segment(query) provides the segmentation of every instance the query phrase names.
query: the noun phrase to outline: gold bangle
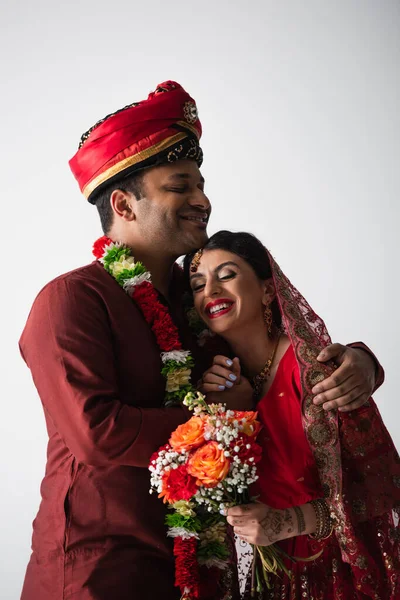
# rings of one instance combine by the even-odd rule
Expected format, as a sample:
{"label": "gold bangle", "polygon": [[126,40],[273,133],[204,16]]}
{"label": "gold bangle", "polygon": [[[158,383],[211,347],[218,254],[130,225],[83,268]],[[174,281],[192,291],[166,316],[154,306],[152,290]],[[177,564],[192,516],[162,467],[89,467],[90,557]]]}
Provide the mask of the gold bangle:
{"label": "gold bangle", "polygon": [[297,519],[298,529],[298,534],[300,535],[305,531],[306,527],[304,516],[302,509],[298,506],[294,506],[293,509],[295,513]]}
{"label": "gold bangle", "polygon": [[330,513],[328,505],[324,499],[316,499],[309,502],[314,508],[316,519],[316,529],[314,533],[309,536],[316,540],[323,540],[329,538],[333,531],[333,522],[330,516]]}

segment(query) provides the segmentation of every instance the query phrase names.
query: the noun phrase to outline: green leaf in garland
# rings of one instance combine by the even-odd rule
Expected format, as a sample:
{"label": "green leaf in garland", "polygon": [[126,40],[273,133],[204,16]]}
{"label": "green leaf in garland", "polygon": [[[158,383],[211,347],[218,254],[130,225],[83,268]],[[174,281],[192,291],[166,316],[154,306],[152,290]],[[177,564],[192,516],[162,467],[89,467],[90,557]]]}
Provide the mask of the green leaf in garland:
{"label": "green leaf in garland", "polygon": [[123,286],[126,280],[127,280],[140,275],[146,273],[146,269],[142,263],[136,263],[134,267],[130,269],[125,269],[121,271],[121,272],[114,276],[119,285]]}
{"label": "green leaf in garland", "polygon": [[179,362],[174,360],[170,360],[165,362],[161,372],[166,378],[167,374],[178,369],[184,369],[191,368],[195,365],[193,358],[190,356],[186,358],[184,362]]}
{"label": "green leaf in garland", "polygon": [[168,527],[184,528],[188,531],[197,533],[201,531],[202,527],[200,520],[196,517],[191,517],[182,515],[177,513],[167,514],[165,522]]}
{"label": "green leaf in garland", "polygon": [[229,551],[225,545],[220,542],[216,541],[209,541],[211,542],[202,543],[198,546],[197,555],[204,559],[214,558],[223,559],[221,560],[227,559],[230,555]]}
{"label": "green leaf in garland", "polygon": [[110,272],[111,268],[111,264],[115,262],[120,262],[132,255],[129,247],[123,246],[118,246],[108,250],[103,258],[103,263],[105,268]]}
{"label": "green leaf in garland", "polygon": [[172,392],[166,392],[165,395],[165,402],[169,404],[167,405],[173,405],[171,404],[182,402],[188,392],[195,391],[192,385],[187,385],[185,386],[184,386],[180,389],[176,391]]}

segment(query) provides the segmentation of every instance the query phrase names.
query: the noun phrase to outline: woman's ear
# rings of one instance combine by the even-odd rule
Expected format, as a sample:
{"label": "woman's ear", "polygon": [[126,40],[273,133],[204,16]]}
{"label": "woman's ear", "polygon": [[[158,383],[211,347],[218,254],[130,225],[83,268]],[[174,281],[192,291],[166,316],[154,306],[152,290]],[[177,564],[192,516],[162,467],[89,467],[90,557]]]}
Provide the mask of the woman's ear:
{"label": "woman's ear", "polygon": [[263,292],[263,294],[262,301],[265,306],[269,306],[275,298],[276,296],[275,286],[274,285],[273,278],[271,277],[271,278],[266,280],[262,282]]}

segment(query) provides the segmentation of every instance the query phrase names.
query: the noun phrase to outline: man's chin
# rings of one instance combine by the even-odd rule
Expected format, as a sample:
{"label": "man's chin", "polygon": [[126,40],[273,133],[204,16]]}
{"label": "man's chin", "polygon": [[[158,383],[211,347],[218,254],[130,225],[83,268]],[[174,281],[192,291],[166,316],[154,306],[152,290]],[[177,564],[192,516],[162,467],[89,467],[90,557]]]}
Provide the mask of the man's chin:
{"label": "man's chin", "polygon": [[192,237],[192,239],[188,240],[188,243],[189,249],[185,252],[186,254],[191,252],[196,251],[204,246],[208,240],[208,235],[206,230],[199,230],[198,234],[197,235]]}
{"label": "man's chin", "polygon": [[186,255],[198,250],[204,246],[208,240],[208,236],[206,230],[200,230],[190,235],[180,236],[179,239],[180,240],[176,239],[176,247],[179,252],[179,256]]}

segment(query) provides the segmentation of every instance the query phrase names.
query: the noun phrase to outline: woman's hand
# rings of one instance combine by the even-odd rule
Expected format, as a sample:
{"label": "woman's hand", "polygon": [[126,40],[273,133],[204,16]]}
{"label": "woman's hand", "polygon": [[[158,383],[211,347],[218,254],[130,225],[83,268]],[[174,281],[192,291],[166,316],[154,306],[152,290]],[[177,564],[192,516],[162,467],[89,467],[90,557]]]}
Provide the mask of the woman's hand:
{"label": "woman's hand", "polygon": [[261,546],[268,546],[273,544],[278,541],[304,534],[309,534],[314,532],[316,528],[316,516],[312,505],[307,504],[294,508],[281,509],[276,509],[261,503],[253,503],[255,504],[242,505],[236,506],[228,509],[227,518],[228,522],[233,526],[235,534],[250,544]]}
{"label": "woman's hand", "polygon": [[213,365],[206,371],[198,384],[199,391],[205,395],[208,403],[217,403],[222,402],[226,404],[228,409],[235,410],[254,410],[253,390],[249,381],[241,373],[240,363],[238,357],[232,360],[225,356],[217,355],[214,359]]}

